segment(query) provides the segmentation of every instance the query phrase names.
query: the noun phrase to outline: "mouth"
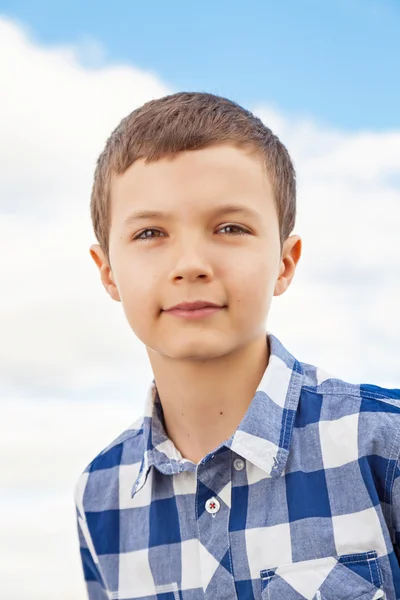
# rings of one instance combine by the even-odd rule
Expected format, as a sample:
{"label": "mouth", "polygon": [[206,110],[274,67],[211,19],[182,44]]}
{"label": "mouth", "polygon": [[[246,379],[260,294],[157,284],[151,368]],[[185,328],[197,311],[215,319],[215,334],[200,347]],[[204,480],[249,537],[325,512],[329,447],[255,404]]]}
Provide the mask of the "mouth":
{"label": "mouth", "polygon": [[223,310],[226,306],[203,306],[205,307],[195,309],[175,308],[164,312],[173,316],[191,320],[201,319],[215,314]]}

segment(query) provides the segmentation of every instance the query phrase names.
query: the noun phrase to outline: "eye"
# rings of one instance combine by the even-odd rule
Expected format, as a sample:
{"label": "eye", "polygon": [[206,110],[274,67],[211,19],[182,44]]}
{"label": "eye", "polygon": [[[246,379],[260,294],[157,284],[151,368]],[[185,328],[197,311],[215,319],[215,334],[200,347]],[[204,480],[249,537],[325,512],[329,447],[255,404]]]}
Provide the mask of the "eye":
{"label": "eye", "polygon": [[221,228],[222,229],[230,228],[233,229],[239,230],[239,233],[234,233],[230,235],[243,235],[251,233],[246,229],[240,226],[228,224]]}
{"label": "eye", "polygon": [[[144,235],[148,232],[155,232],[162,233],[162,231],[158,229],[153,228],[149,228],[144,230],[133,238],[133,241],[137,240],[144,241],[150,241],[155,238],[152,236]],[[219,230],[229,228],[238,230],[238,233],[231,233],[228,235],[242,235],[251,234],[248,230],[240,226],[228,224],[221,228]]]}
{"label": "eye", "polygon": [[132,239],[134,240],[138,240],[145,241],[153,239],[153,238],[148,236],[142,237],[145,234],[150,231],[152,232],[156,231],[160,232],[160,230],[151,228],[150,228],[143,231]]}

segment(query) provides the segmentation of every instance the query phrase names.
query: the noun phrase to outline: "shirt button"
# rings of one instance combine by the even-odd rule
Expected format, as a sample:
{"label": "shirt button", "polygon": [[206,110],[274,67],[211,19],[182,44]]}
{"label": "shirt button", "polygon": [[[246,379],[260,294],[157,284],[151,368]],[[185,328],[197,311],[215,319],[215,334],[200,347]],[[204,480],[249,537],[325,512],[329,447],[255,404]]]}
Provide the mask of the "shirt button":
{"label": "shirt button", "polygon": [[213,497],[208,500],[207,501],[205,506],[207,511],[208,512],[213,515],[218,512],[220,508],[220,504],[218,500],[214,497]]}
{"label": "shirt button", "polygon": [[234,468],[238,471],[244,470],[245,464],[244,460],[238,458],[234,460]]}

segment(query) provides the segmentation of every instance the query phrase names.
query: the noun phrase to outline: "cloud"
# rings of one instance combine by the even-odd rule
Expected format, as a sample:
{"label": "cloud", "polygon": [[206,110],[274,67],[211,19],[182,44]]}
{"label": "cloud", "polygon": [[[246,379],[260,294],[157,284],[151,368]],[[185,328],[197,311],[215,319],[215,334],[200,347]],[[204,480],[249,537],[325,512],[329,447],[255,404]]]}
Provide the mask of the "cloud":
{"label": "cloud", "polygon": [[[81,46],[44,47],[36,42],[28,31],[10,20],[0,19],[2,89],[8,91],[0,97],[0,232],[3,253],[0,321],[3,343],[0,347],[1,451],[7,458],[2,467],[0,555],[5,558],[0,566],[0,578],[8,600],[85,599],[76,545],[72,487],[78,474],[92,458],[139,415],[151,376],[146,352],[130,330],[120,304],[112,301],[104,291],[88,249],[95,240],[89,216],[89,198],[95,162],[104,142],[121,118],[146,101],[173,91],[154,74],[142,72],[130,65],[101,66],[104,49],[88,37]],[[400,361],[398,300],[400,295],[398,237],[400,218],[400,131],[347,133],[307,119],[295,120],[265,105],[252,108],[281,138],[294,158],[298,176],[298,218],[295,230],[303,239],[303,255],[290,289],[273,301],[268,326],[298,358],[347,380],[399,387],[398,365]],[[63,548],[58,557],[51,549]]]}
{"label": "cloud", "polygon": [[92,386],[101,389],[113,380],[129,385],[132,374],[130,364],[133,360],[141,371],[145,353],[134,336],[127,330],[120,305],[110,300],[101,287],[88,248],[95,240],[89,216],[90,193],[95,162],[109,134],[123,116],[147,100],[169,93],[167,87],[154,76],[129,67],[85,68],[76,60],[81,50],[65,47],[48,49],[35,44],[19,26],[9,21],[0,20],[2,88],[7,90],[7,95],[2,94],[0,124],[3,133],[0,142],[0,233],[3,246],[3,279],[5,283],[0,301],[0,322],[6,343],[0,350],[0,378],[9,395],[48,395],[86,392]]}
{"label": "cloud", "polygon": [[272,109],[260,106],[253,110],[273,129],[286,145],[295,163],[298,182],[298,215],[295,230],[303,239],[303,254],[290,289],[273,302],[270,318],[277,330],[288,336],[288,344],[301,360],[322,366],[329,372],[355,383],[370,383],[390,387],[399,387],[398,365],[400,360],[398,337],[400,317],[396,307],[400,293],[400,254],[397,249],[400,223],[400,131],[348,133],[318,124],[309,119],[294,121]]}
{"label": "cloud", "polygon": [[134,422],[139,413],[134,413],[131,402],[122,402],[115,398],[112,402],[74,402],[70,400],[50,399],[5,400],[0,404],[1,418],[0,452],[7,459],[2,461],[0,493],[0,554],[2,558],[0,565],[0,578],[2,582],[2,598],[9,600],[86,600],[75,520],[75,507],[73,497],[73,490],[78,475],[96,454],[130,424]]}

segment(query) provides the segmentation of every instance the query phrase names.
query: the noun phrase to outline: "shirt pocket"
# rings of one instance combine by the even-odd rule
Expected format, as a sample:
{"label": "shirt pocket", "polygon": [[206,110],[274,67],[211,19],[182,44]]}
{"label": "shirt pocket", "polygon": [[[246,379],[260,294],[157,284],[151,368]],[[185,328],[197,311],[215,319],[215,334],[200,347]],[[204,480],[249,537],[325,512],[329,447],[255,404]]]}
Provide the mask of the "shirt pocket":
{"label": "shirt pocket", "polygon": [[304,561],[282,565],[275,568],[260,571],[262,600],[325,600],[376,600],[385,598],[385,593],[381,588],[382,582],[381,573],[376,551],[372,551]]}

